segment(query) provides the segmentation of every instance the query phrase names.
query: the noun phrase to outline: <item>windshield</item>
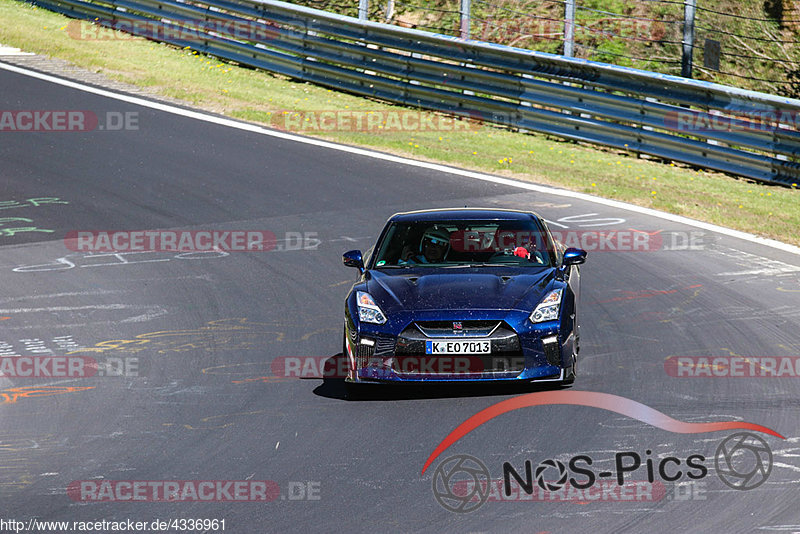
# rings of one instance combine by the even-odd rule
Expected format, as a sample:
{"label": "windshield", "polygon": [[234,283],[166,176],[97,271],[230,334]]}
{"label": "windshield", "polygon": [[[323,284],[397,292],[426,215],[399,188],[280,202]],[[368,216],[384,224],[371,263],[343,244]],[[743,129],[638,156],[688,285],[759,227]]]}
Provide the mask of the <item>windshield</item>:
{"label": "windshield", "polygon": [[533,220],[515,221],[458,220],[433,222],[392,223],[376,249],[374,268],[431,267],[496,266],[552,267],[554,260],[553,247],[546,231]]}

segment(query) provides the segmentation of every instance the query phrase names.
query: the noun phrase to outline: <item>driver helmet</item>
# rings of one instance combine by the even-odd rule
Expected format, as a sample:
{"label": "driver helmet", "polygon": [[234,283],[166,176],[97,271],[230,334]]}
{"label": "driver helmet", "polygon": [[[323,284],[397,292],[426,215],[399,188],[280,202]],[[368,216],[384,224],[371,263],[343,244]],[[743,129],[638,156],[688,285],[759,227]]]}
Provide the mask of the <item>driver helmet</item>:
{"label": "driver helmet", "polygon": [[422,252],[426,241],[430,241],[435,244],[446,247],[445,254],[449,251],[450,245],[450,233],[446,228],[435,226],[427,229],[424,233],[420,242],[419,251]]}

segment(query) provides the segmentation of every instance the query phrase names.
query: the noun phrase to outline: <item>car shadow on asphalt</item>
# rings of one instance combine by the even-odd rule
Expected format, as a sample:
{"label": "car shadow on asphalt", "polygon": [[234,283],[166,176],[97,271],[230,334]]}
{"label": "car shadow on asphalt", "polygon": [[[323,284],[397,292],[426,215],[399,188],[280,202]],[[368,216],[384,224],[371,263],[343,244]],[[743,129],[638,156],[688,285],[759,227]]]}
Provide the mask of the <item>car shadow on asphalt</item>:
{"label": "car shadow on asphalt", "polygon": [[570,386],[537,383],[482,383],[478,382],[462,383],[394,384],[361,384],[353,391],[348,391],[343,376],[335,370],[346,369],[343,353],[339,353],[326,360],[324,367],[323,383],[313,390],[314,394],[327,398],[351,401],[386,401],[420,399],[489,396],[516,395],[535,392],[560,390]]}

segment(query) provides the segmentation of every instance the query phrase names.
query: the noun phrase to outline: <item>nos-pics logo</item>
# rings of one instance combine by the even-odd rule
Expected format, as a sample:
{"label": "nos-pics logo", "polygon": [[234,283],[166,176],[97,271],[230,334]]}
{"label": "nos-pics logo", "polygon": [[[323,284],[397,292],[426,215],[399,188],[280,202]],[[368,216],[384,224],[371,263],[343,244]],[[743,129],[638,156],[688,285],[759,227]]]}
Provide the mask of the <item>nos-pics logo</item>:
{"label": "nos-pics logo", "polygon": [[[469,455],[455,455],[441,461],[433,473],[433,490],[434,496],[441,506],[452,512],[461,513],[466,513],[474,511],[485,503],[489,495],[490,473],[487,467],[478,459]],[[466,492],[462,494],[457,488],[465,488]]]}
{"label": "nos-pics logo", "polygon": [[[451,512],[468,513],[477,510],[488,500],[492,483],[490,471],[484,463],[474,456],[461,454],[447,457],[439,463],[433,474],[432,487],[434,497],[441,506]],[[764,439],[750,432],[739,432],[724,439],[717,448],[714,463],[717,475],[723,483],[735,490],[746,491],[759,487],[769,478],[773,463],[772,451]],[[564,463],[558,460],[546,459],[539,464],[534,472],[535,483],[544,491],[555,492],[565,487],[568,483],[581,485],[570,480],[570,471]],[[507,495],[511,494],[509,477],[504,476],[504,489]],[[708,472],[704,466],[698,471],[703,474],[690,478],[701,478]],[[694,455],[696,462],[704,462],[706,458],[701,455]],[[579,474],[585,476],[587,472],[584,465]],[[677,477],[671,476],[665,480],[674,481]],[[592,483],[598,479],[591,475]],[[627,452],[618,454],[631,455]]]}

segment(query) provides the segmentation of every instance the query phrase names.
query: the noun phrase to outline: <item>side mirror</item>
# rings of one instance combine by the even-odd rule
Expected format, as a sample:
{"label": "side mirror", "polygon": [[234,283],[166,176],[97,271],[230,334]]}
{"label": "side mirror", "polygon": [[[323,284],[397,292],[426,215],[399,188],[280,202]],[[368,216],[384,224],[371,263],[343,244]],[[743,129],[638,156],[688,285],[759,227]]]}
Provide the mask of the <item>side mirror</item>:
{"label": "side mirror", "polygon": [[585,250],[574,248],[568,248],[563,255],[563,266],[576,265],[585,263],[587,254]]}
{"label": "side mirror", "polygon": [[361,273],[364,274],[364,265],[361,250],[352,250],[344,253],[342,259],[345,266],[358,268]]}

